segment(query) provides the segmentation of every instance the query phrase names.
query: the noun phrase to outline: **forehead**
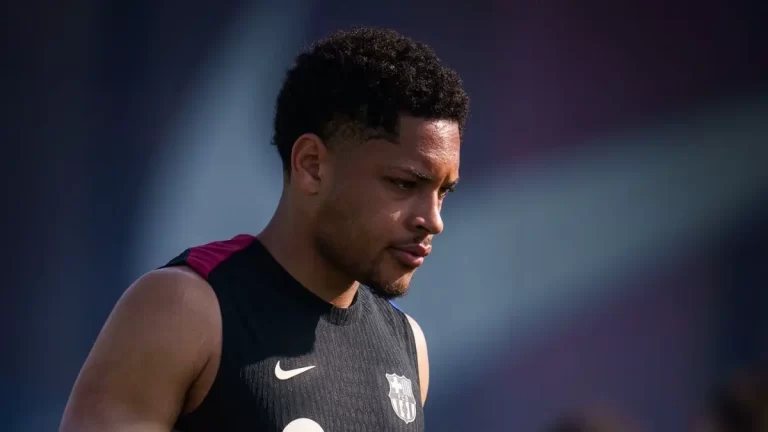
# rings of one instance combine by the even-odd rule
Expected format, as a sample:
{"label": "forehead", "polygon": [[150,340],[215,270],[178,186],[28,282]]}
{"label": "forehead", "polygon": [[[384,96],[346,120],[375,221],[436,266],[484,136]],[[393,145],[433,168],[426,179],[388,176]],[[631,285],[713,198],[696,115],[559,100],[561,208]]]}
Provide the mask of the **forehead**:
{"label": "forehead", "polygon": [[400,119],[399,137],[396,143],[382,139],[373,139],[363,146],[367,158],[373,163],[378,164],[399,165],[406,164],[433,172],[440,172],[447,175],[453,174],[458,171],[460,155],[460,133],[458,123],[448,120],[428,120],[405,116]]}

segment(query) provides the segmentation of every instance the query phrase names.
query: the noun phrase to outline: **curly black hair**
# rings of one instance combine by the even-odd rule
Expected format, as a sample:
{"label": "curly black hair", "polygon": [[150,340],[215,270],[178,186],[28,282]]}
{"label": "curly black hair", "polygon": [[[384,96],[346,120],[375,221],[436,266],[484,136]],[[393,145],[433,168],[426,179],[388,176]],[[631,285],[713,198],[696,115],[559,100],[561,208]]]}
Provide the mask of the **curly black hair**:
{"label": "curly black hair", "polygon": [[287,74],[277,98],[272,145],[277,147],[286,173],[290,172],[290,156],[294,142],[304,133],[314,133],[327,143],[341,133],[351,133],[360,138],[397,137],[399,116],[406,115],[427,119],[452,120],[458,122],[462,134],[469,109],[469,101],[458,74],[442,64],[431,47],[414,41],[393,30],[372,28],[357,28],[352,30],[338,31],[319,41],[297,56],[294,64]]}

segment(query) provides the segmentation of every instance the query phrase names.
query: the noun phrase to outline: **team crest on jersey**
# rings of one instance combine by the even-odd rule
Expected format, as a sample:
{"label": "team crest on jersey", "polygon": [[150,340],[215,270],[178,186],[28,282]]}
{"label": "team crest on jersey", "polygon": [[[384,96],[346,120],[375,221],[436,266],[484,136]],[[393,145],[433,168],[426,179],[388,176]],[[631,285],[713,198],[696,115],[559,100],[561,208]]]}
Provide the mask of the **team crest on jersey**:
{"label": "team crest on jersey", "polygon": [[386,374],[390,389],[388,395],[391,401],[392,406],[397,416],[407,423],[414,422],[416,415],[416,400],[414,396],[411,382],[408,378],[394,374]]}

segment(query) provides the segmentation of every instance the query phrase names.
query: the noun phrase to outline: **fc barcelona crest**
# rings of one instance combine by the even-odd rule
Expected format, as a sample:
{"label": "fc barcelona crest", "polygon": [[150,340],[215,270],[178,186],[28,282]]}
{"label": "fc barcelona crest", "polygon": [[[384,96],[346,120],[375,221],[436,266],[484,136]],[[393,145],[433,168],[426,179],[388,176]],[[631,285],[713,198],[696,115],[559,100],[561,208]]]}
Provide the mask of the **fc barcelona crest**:
{"label": "fc barcelona crest", "polygon": [[391,401],[392,406],[397,416],[407,423],[414,422],[416,415],[416,400],[414,396],[411,382],[408,378],[394,374],[386,374],[390,389],[388,395]]}

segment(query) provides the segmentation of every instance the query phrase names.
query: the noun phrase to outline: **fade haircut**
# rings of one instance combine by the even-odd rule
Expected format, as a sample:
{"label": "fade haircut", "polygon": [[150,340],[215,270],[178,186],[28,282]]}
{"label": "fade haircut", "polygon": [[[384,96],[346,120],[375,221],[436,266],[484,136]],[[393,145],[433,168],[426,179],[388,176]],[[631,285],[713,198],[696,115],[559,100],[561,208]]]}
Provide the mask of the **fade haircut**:
{"label": "fade haircut", "polygon": [[290,174],[290,157],[294,143],[302,134],[311,133],[321,138],[326,145],[336,139],[362,141],[375,138],[396,139],[399,135],[399,117],[405,115],[431,120],[451,120],[457,123],[462,134],[469,110],[469,100],[458,74],[443,64],[430,47],[407,38],[393,30],[370,28],[359,28],[345,31],[339,31],[317,42],[296,57],[294,65],[287,73],[277,99],[272,144],[277,148],[286,174]]}

